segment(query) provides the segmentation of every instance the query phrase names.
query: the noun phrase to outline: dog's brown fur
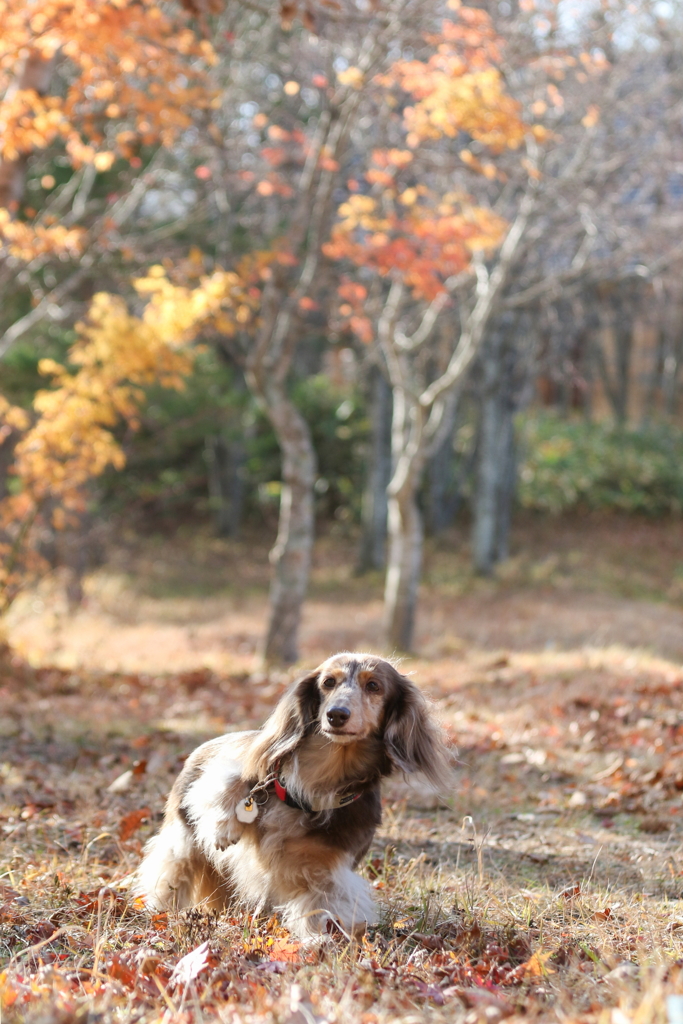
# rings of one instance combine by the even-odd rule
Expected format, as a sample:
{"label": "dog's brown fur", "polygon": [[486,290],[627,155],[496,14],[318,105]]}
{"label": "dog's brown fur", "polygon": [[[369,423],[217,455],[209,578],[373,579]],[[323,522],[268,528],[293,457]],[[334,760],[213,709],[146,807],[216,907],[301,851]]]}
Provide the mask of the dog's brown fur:
{"label": "dog's brown fur", "polygon": [[[346,932],[361,930],[376,917],[368,883],[352,872],[366,854],[381,818],[380,780],[395,771],[422,772],[436,789],[448,789],[452,780],[449,750],[421,692],[389,662],[370,654],[341,654],[329,659],[290,688],[260,731],[229,734],[202,745],[188,759],[169,796],[162,831],[149,843],[135,885],[152,908],[193,906],[199,903],[222,907],[235,898],[254,910],[279,907],[285,924],[305,940],[323,931],[332,919]],[[303,805],[330,806],[313,814],[279,801],[271,787],[255,821],[244,825],[235,815],[236,806],[257,785],[272,777],[275,770],[285,777],[288,794]],[[361,795],[351,804],[334,808],[334,796],[345,791]]]}

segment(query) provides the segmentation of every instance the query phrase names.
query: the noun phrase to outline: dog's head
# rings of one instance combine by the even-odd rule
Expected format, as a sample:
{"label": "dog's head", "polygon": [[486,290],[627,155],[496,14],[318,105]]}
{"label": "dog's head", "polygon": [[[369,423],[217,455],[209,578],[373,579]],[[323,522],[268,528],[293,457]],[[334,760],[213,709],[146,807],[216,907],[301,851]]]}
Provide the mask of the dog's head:
{"label": "dog's head", "polygon": [[292,751],[306,735],[316,731],[336,744],[349,745],[372,737],[381,741],[392,768],[410,773],[420,771],[439,789],[446,789],[451,783],[450,753],[441,730],[431,716],[428,704],[419,689],[389,662],[374,655],[359,653],[344,653],[333,656],[299,680],[288,690],[263,728],[258,748],[258,773],[262,778],[280,758]]}

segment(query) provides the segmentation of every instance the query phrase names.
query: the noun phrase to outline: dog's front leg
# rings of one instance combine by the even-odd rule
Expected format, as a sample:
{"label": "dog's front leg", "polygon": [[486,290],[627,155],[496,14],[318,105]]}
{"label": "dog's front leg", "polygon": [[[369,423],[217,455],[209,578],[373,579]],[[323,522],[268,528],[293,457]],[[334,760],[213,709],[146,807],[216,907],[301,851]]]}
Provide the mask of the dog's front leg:
{"label": "dog's front leg", "polygon": [[243,835],[249,815],[244,815],[243,808],[251,787],[238,776],[221,785],[220,790],[206,785],[197,793],[194,801],[189,801],[185,806],[192,823],[195,836],[205,855],[210,859],[218,852],[223,851],[237,843]]}
{"label": "dog's front leg", "polygon": [[245,828],[245,823],[241,822],[233,812],[233,814],[216,820],[215,827],[214,845],[217,850],[224,851],[229,847],[235,845],[243,835]]}

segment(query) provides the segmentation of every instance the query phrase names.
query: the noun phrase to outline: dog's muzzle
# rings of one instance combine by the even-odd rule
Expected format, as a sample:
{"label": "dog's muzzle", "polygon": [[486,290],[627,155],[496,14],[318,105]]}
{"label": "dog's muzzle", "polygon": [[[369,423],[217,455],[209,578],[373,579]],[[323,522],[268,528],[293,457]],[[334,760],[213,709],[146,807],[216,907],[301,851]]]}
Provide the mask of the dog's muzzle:
{"label": "dog's muzzle", "polygon": [[351,712],[348,708],[341,706],[337,706],[330,709],[326,712],[326,717],[330,726],[335,729],[341,729],[348,721],[351,716]]}

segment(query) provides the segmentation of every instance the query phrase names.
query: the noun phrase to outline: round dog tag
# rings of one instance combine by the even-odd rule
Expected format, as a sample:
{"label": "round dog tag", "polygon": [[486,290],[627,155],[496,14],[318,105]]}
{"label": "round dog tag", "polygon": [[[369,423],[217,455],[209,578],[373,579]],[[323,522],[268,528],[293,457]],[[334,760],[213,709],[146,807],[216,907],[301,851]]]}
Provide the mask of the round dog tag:
{"label": "round dog tag", "polygon": [[258,814],[258,806],[252,796],[249,796],[238,803],[236,809],[236,816],[238,820],[244,823],[249,823],[255,820]]}

